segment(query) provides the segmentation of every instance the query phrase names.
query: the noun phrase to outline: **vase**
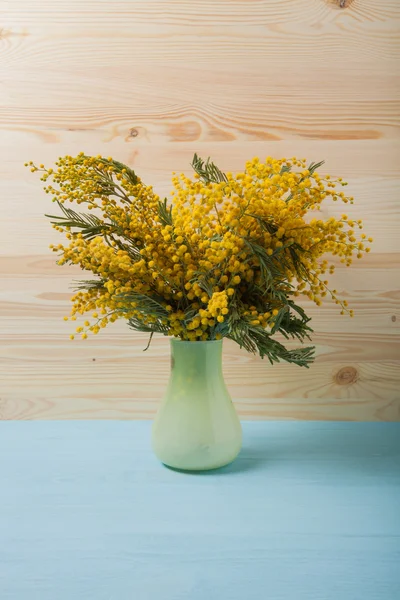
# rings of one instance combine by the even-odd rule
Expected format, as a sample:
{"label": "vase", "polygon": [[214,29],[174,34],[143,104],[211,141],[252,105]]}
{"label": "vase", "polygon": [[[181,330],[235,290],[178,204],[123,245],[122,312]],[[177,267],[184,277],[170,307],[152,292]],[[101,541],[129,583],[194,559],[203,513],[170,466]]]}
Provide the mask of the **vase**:
{"label": "vase", "polygon": [[224,381],[222,369],[222,340],[189,342],[171,338],[171,373],[166,392],[153,424],[152,435],[152,444],[154,452],[160,461],[170,467],[182,470],[192,470],[197,471],[219,468],[233,461],[240,451],[242,440],[242,429],[234,406]]}

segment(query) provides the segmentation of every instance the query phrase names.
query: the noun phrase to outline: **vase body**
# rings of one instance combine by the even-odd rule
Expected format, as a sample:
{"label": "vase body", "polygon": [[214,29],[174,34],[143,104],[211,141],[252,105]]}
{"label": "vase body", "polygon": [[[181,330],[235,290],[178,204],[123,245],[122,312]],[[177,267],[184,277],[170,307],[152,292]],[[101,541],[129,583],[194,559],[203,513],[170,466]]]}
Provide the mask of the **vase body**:
{"label": "vase body", "polygon": [[222,370],[222,340],[212,341],[187,342],[171,338],[171,374],[165,395],[153,424],[152,437],[153,450],[161,462],[171,467],[184,470],[206,470],[221,467],[233,461],[240,451],[242,439],[242,430],[236,411],[224,381]]}

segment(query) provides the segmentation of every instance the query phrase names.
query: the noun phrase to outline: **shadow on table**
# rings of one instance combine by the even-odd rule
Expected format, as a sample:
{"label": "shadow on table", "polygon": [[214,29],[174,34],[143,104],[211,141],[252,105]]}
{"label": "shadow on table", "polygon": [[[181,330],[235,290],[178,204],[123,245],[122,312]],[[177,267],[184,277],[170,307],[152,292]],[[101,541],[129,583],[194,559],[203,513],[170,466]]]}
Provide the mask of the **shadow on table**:
{"label": "shadow on table", "polygon": [[271,431],[254,428],[250,435],[244,436],[244,445],[237,459],[232,463],[224,467],[209,471],[185,471],[185,473],[201,476],[225,475],[253,471],[274,469],[277,465],[281,467],[286,463],[291,468],[295,465],[308,466],[311,470],[339,472],[343,474],[347,471],[374,476],[378,471],[382,475],[384,470],[400,473],[400,423],[350,423],[346,422],[324,423],[290,423],[286,426],[271,428]]}
{"label": "shadow on table", "polygon": [[209,476],[230,474],[256,470],[258,468],[265,464],[266,460],[265,458],[256,458],[252,457],[248,459],[246,457],[246,453],[245,449],[242,449],[237,459],[228,465],[227,466],[209,470],[202,471],[177,469],[164,464],[163,466],[168,470],[189,475],[202,476]]}

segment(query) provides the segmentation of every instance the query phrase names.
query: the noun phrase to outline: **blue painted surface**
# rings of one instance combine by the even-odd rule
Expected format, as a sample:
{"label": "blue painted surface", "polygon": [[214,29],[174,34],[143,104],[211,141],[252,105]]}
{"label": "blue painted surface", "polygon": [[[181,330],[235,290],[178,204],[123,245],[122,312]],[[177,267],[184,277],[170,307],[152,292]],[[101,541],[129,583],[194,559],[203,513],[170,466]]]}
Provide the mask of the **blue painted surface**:
{"label": "blue painted surface", "polygon": [[150,451],[150,422],[53,422],[0,422],[0,596],[2,600],[387,600],[400,599],[400,423],[322,423],[282,422],[244,423],[244,449],[235,463],[219,471],[202,474],[184,474],[161,467]]}

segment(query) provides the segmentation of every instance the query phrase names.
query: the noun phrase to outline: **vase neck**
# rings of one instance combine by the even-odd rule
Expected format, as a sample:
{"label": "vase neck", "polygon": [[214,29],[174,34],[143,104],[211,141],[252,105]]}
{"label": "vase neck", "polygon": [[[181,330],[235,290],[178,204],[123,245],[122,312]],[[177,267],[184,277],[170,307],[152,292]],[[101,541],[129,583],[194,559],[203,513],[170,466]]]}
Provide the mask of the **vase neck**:
{"label": "vase neck", "polygon": [[198,378],[222,375],[222,340],[212,341],[187,342],[173,338],[171,341],[171,376],[178,375],[181,377]]}

